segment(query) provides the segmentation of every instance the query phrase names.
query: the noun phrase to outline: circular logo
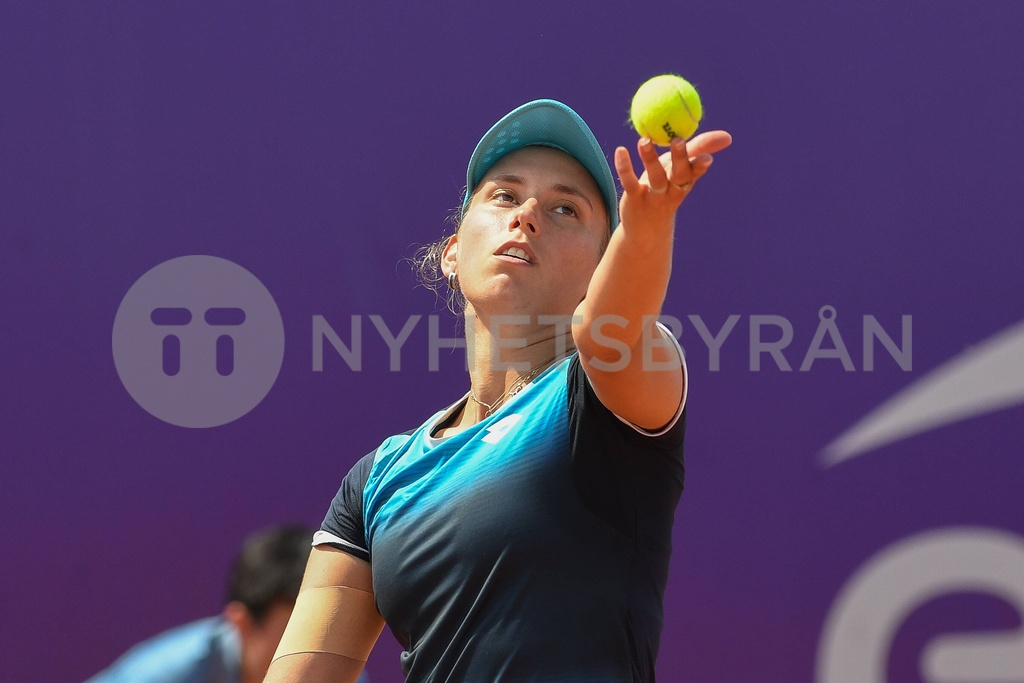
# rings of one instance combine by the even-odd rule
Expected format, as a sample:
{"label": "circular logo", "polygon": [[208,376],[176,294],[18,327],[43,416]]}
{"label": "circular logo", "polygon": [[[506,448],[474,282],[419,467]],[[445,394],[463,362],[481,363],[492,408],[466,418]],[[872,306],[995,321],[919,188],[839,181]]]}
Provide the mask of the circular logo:
{"label": "circular logo", "polygon": [[[843,587],[829,612],[819,645],[816,680],[820,683],[862,683],[866,681],[885,681],[891,646],[901,624],[917,608],[940,595],[959,593],[988,593],[1004,600],[1024,616],[1024,538],[1006,531],[981,527],[954,527],[923,532],[896,542],[867,561]],[[1020,681],[1024,665],[1024,632],[1019,630],[941,635],[928,643],[921,654],[920,668],[922,681]]]}
{"label": "circular logo", "polygon": [[254,409],[272,388],[281,368],[284,349],[284,330],[280,312],[266,287],[250,272],[229,260],[203,255],[190,255],[169,260],[149,270],[132,285],[119,306],[113,325],[112,348],[117,373],[131,397],[146,411],[161,420],[181,427],[206,428],[230,423]]}

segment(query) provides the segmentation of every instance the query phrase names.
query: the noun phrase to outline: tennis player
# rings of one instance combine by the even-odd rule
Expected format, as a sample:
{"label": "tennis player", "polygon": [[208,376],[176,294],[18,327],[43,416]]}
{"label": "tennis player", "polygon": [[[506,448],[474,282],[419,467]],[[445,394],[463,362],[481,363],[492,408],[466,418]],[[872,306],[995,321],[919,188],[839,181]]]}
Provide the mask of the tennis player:
{"label": "tennis player", "polygon": [[465,318],[469,372],[469,391],[410,432],[392,436],[351,468],[317,534],[297,603],[268,675],[267,681],[355,681],[386,623],[405,648],[400,660],[408,681],[492,683],[499,681],[591,682],[653,681],[662,625],[674,512],[682,490],[687,375],[681,351],[671,334],[657,323],[669,284],[677,210],[731,139],[724,131],[707,132],[687,142],[677,138],[662,155],[648,139],[639,139],[640,177],[626,148],[615,149],[614,161],[623,192],[620,200],[606,157],[587,124],[564,103],[539,99],[509,112],[482,137],[469,161],[466,193],[457,230],[426,251],[422,265],[446,281]]}

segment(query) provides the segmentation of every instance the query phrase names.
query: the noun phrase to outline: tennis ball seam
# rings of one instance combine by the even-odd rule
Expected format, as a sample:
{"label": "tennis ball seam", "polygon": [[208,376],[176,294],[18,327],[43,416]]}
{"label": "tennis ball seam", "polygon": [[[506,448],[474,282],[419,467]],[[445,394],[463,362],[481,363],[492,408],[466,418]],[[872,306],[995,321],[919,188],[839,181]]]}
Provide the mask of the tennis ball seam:
{"label": "tennis ball seam", "polygon": [[677,87],[676,89],[676,93],[679,98],[682,105],[690,119],[695,122],[698,122],[699,119],[694,114],[686,100],[684,93]]}
{"label": "tennis ball seam", "polygon": [[[684,93],[676,86],[676,94],[686,114],[692,122],[697,123],[697,119],[694,115],[687,102]],[[666,121],[661,128],[669,137],[670,142],[672,138],[683,137],[675,131],[670,122]]]}

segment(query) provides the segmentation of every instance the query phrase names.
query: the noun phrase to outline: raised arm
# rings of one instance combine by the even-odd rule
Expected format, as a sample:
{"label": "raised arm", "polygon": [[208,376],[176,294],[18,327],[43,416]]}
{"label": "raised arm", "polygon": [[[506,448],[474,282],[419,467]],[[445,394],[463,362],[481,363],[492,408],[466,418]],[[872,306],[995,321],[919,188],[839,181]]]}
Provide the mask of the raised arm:
{"label": "raised arm", "polygon": [[265,680],[269,683],[355,683],[384,625],[384,621],[376,609],[372,588],[372,577],[369,563],[350,554],[325,546],[319,546],[312,549],[295,607]]}
{"label": "raised arm", "polygon": [[[638,179],[626,148],[616,148],[615,164],[623,190],[620,206],[621,223],[613,233],[607,249],[592,278],[585,300],[578,306],[572,332],[585,371],[602,403],[618,416],[642,428],[654,430],[666,425],[676,413],[684,394],[686,380],[673,344],[651,343],[664,335],[654,324],[662,310],[671,272],[672,249],[677,209],[712,163],[712,155],[730,145],[732,139],[725,131],[713,131],[696,136],[690,142],[674,139],[669,150],[660,156],[650,139],[642,138],[637,147],[645,170]],[[652,349],[645,355],[644,343]]]}

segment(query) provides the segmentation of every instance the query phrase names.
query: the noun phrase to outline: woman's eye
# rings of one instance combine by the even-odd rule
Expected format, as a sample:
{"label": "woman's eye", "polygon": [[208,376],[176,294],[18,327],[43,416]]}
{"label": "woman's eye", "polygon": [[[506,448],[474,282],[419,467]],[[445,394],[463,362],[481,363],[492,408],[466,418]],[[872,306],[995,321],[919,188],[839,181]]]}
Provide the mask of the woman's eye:
{"label": "woman's eye", "polygon": [[503,190],[498,190],[492,195],[492,199],[502,203],[511,203],[515,201],[515,197],[511,192]]}
{"label": "woman's eye", "polygon": [[577,216],[577,211],[573,206],[569,205],[559,205],[554,208],[556,213],[560,213],[564,215],[573,216]]}

